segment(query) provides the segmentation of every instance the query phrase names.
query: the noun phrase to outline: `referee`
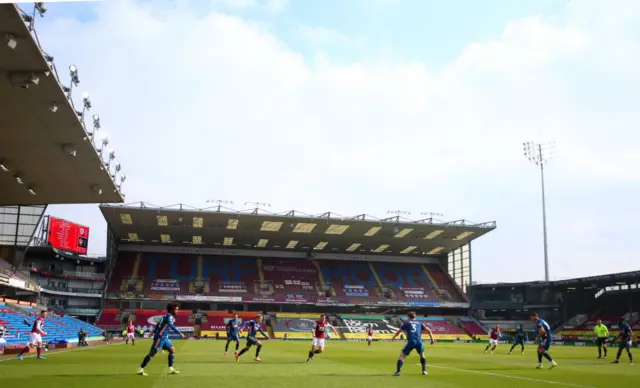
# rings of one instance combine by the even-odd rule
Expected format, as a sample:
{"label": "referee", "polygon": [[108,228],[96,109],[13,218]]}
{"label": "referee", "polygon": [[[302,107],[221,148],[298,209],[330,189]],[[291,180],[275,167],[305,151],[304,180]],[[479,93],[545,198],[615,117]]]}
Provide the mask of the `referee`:
{"label": "referee", "polygon": [[594,327],[594,331],[596,339],[596,343],[598,347],[598,355],[599,353],[598,359],[602,358],[602,351],[604,348],[604,358],[607,359],[607,346],[606,346],[609,333],[607,326],[602,323],[602,320],[598,319],[597,323]]}

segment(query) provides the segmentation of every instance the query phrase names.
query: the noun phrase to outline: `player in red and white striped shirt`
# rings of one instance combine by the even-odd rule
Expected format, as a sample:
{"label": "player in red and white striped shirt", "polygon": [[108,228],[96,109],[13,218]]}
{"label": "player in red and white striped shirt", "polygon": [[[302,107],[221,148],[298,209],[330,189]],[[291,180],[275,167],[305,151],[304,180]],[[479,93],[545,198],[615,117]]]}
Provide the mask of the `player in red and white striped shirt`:
{"label": "player in red and white striped shirt", "polygon": [[30,333],[29,342],[25,348],[21,352],[18,356],[18,359],[23,360],[23,354],[28,352],[32,346],[37,346],[37,359],[44,359],[41,354],[42,350],[42,336],[46,336],[47,334],[44,330],[44,323],[47,316],[47,311],[43,310],[33,323],[32,329]]}

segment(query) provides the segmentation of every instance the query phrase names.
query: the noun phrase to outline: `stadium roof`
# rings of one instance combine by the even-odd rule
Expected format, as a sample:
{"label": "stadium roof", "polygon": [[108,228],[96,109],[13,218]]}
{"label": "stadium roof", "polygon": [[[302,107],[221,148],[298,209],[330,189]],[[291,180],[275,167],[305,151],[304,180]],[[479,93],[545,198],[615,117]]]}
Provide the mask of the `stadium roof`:
{"label": "stadium roof", "polygon": [[180,245],[211,247],[337,253],[357,253],[417,256],[422,255],[443,255],[464,245],[496,228],[496,222],[472,223],[464,220],[441,222],[431,218],[415,221],[398,216],[380,219],[363,214],[351,217],[345,217],[329,212],[317,215],[311,215],[292,210],[284,213],[273,213],[257,208],[240,211],[218,206],[210,208],[195,208],[180,204],[166,207],[160,207],[143,203],[121,205],[101,205],[100,208],[110,228],[121,243]]}
{"label": "stadium roof", "polygon": [[123,202],[123,198],[92,142],[88,138],[84,128],[58,79],[53,61],[47,63],[46,56],[23,20],[23,15],[15,4],[0,4],[0,22],[2,38],[0,48],[0,128],[0,205],[32,205],[37,204]]}
{"label": "stadium roof", "polygon": [[594,276],[568,279],[553,281],[539,281],[516,283],[475,284],[470,287],[475,288],[495,288],[518,287],[562,287],[585,286],[594,286],[603,287],[611,285],[613,283],[625,284],[627,282],[637,282],[640,277],[640,271],[630,271],[632,272],[627,272],[611,274],[606,274]]}
{"label": "stadium roof", "polygon": [[46,205],[32,205],[30,206],[0,206],[0,246],[4,245],[15,246],[27,246],[33,235],[46,209]]}

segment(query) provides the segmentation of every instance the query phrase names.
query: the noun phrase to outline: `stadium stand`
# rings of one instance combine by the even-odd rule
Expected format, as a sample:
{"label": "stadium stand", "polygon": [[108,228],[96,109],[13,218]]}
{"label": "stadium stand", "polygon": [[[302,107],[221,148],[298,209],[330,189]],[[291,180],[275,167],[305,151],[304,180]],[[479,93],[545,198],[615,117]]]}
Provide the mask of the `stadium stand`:
{"label": "stadium stand", "polygon": [[28,288],[35,289],[36,287],[35,283],[30,280],[28,273],[23,273],[25,272],[19,270],[15,271],[11,264],[4,260],[5,259],[0,258],[0,274],[6,279],[6,283],[20,284],[24,286],[20,288],[30,289]]}
{"label": "stadium stand", "polygon": [[259,273],[259,278],[254,281],[255,286],[254,291],[255,295],[276,297],[277,299],[296,300],[316,300],[321,289],[316,290],[318,283],[318,271],[311,261],[271,260],[258,258],[256,262]]}
{"label": "stadium stand", "polygon": [[205,295],[238,296],[249,296],[253,295],[252,287],[255,281],[259,279],[258,267],[255,259],[241,258],[230,259],[223,256],[169,255],[148,253],[138,254],[123,251],[119,256],[107,292],[116,293],[122,293],[162,295],[179,295],[192,296]]}
{"label": "stadium stand", "polygon": [[638,312],[640,308],[638,293],[640,289],[640,272],[628,272],[550,282],[504,283],[477,285],[471,286],[471,304],[474,316],[486,327],[492,327],[499,323],[503,333],[503,339],[510,340],[510,334],[519,324],[523,324],[531,340],[537,335],[529,319],[530,312],[537,312],[549,323],[554,334],[554,340],[563,342],[590,343],[594,336],[593,328],[599,318],[609,327],[611,337],[615,336],[617,329],[617,321],[621,316],[628,322],[636,323],[640,318]]}
{"label": "stadium stand", "polygon": [[[4,337],[7,341],[8,345],[23,345],[27,343],[28,339],[28,334],[31,330],[34,318],[39,309],[30,306],[14,305],[15,304],[4,302],[0,302],[0,325],[4,326],[8,333]],[[102,331],[96,327],[67,315],[63,316],[58,316],[51,314],[45,321],[45,330],[48,334],[42,339],[49,343],[77,343],[77,333],[83,328],[86,332],[89,340],[102,338]],[[23,310],[23,313],[17,310]]]}
{"label": "stadium stand", "polygon": [[[284,302],[309,302],[332,299],[347,303],[373,303],[383,300],[403,301],[408,305],[425,306],[443,301],[463,302],[464,298],[458,292],[451,279],[443,273],[439,266],[428,266],[412,264],[344,262],[325,260],[266,259],[259,258],[192,255],[172,255],[144,253],[120,252],[107,292],[114,294],[149,295],[178,295],[195,300],[200,296],[236,297],[246,301],[268,299]],[[431,279],[432,273],[437,277],[438,285]]]}
{"label": "stadium stand", "polygon": [[431,329],[436,339],[459,340],[466,340],[470,339],[469,335],[463,328],[459,326],[459,317],[430,317],[426,318],[417,318],[420,320],[424,321],[425,325]]}
{"label": "stadium stand", "polygon": [[[170,295],[181,301],[225,304],[221,309],[236,309],[239,303],[294,303],[325,306],[349,305],[400,306],[419,308],[439,307],[451,310],[451,314],[458,314],[470,304],[457,285],[469,284],[469,242],[494,229],[494,222],[476,224],[461,220],[451,223],[441,223],[430,220],[410,221],[390,218],[373,221],[364,216],[338,218],[330,213],[319,216],[302,215],[295,211],[280,213],[265,213],[260,209],[236,211],[231,209],[188,209],[182,205],[161,208],[145,203],[118,206],[104,205],[100,208],[111,230],[110,240],[118,244],[109,260],[115,260],[106,295],[107,300],[127,300],[138,298],[158,300]],[[447,273],[444,268],[450,255],[457,272]],[[197,307],[208,310],[221,308],[203,305]]]}
{"label": "stadium stand", "polygon": [[424,269],[441,298],[455,302],[464,302],[467,300],[452,281],[450,277],[444,272],[440,266],[436,265],[424,265],[425,269]]}
{"label": "stadium stand", "polygon": [[468,317],[464,317],[460,319],[463,328],[467,334],[473,338],[483,338],[487,336],[488,330],[481,325],[472,318]]}
{"label": "stadium stand", "polygon": [[358,300],[375,300],[379,296],[383,298],[385,297],[379,292],[380,282],[377,281],[370,264],[358,262],[338,262],[326,260],[324,261],[315,261],[319,275],[319,287],[329,295],[337,297],[339,299],[347,301]]}

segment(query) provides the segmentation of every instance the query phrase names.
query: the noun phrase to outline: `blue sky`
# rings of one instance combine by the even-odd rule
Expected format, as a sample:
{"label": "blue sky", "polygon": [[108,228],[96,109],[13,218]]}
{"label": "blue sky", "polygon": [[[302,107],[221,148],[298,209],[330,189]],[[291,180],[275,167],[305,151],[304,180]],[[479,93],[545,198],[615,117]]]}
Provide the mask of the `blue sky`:
{"label": "blue sky", "polygon": [[[301,26],[313,26],[331,29],[355,40],[362,41],[358,47],[338,51],[341,60],[348,61],[364,56],[375,57],[384,53],[409,59],[424,61],[433,66],[440,66],[454,59],[470,42],[490,40],[500,35],[509,21],[530,16],[539,16],[550,19],[561,19],[567,0],[514,1],[504,0],[470,1],[406,0],[357,0],[283,1],[284,7],[276,12],[265,10],[267,1],[259,2],[264,7],[246,7],[229,5],[234,1],[205,1],[184,1],[194,13],[205,15],[213,11],[220,11],[246,18],[263,24],[287,44],[306,55],[312,55],[317,47],[312,47],[296,33]],[[70,2],[57,4],[51,8],[51,14],[57,16],[72,16],[81,21],[89,22],[96,19],[104,5],[99,3]],[[168,1],[155,6],[169,9],[177,3]]]}
{"label": "blue sky", "polygon": [[[415,219],[422,212],[442,212],[446,220],[498,221],[499,228],[473,245],[474,281],[522,281],[543,277],[539,183],[537,171],[522,156],[521,141],[555,140],[558,147],[547,174],[551,272],[554,279],[636,269],[635,236],[640,188],[640,162],[638,124],[640,3],[632,1],[482,1],[358,0],[346,1],[222,0],[196,1],[118,0],[99,3],[50,4],[46,19],[38,22],[40,39],[62,68],[73,62],[80,70],[82,91],[89,91],[104,128],[128,177],[125,189],[128,202],[145,201],[165,206],[179,202],[202,207],[207,199],[232,199],[240,209],[245,201],[269,202],[275,211],[297,209],[311,214],[330,210],[345,215],[366,213],[383,216],[390,208],[410,211]],[[52,207],[50,213],[94,227],[91,250],[104,251],[105,226],[95,206]]]}

